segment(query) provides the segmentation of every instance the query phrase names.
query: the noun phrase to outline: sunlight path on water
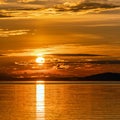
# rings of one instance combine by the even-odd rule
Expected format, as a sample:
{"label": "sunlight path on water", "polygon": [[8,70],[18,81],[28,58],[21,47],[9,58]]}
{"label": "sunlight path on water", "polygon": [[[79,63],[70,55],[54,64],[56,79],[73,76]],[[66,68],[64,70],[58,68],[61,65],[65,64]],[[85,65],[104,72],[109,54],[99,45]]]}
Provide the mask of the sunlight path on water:
{"label": "sunlight path on water", "polygon": [[43,84],[36,84],[36,120],[45,120],[45,85]]}

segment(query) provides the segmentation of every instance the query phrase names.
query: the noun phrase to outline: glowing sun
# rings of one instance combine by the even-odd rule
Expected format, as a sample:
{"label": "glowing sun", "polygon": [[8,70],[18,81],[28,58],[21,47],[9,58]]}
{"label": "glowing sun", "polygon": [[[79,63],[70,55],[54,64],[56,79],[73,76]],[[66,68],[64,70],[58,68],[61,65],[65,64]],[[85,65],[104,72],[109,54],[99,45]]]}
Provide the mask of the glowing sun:
{"label": "glowing sun", "polygon": [[45,58],[44,58],[41,56],[36,58],[36,63],[41,64],[45,63]]}

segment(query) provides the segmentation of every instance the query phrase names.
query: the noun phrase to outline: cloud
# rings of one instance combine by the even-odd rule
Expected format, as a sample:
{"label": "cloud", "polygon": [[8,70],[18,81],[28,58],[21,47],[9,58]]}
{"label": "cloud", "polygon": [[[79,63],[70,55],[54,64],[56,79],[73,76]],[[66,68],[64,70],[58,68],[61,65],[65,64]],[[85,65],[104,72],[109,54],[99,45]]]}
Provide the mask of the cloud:
{"label": "cloud", "polygon": [[4,37],[15,36],[27,34],[27,32],[30,30],[10,30],[4,29],[0,29],[0,37]]}
{"label": "cloud", "polygon": [[10,17],[12,16],[2,13],[0,13],[0,18]]}
{"label": "cloud", "polygon": [[4,54],[0,54],[0,58],[2,56],[6,56]]}
{"label": "cloud", "polygon": [[0,0],[0,3],[9,3],[13,2],[16,3],[23,2],[27,2],[36,1],[34,0]]}
{"label": "cloud", "polygon": [[86,3],[88,2],[82,2],[84,3],[79,3],[75,5],[76,4],[71,3],[73,4],[67,3],[62,4],[64,5],[59,5],[55,7],[57,10],[58,11],[64,11],[62,12],[67,11],[78,12],[82,10],[86,10],[101,9],[108,9],[120,7],[117,5],[110,4],[106,3],[102,3],[90,2]]}
{"label": "cloud", "polygon": [[106,14],[119,14],[119,5],[120,4],[116,5],[109,3],[90,2],[79,2],[75,1],[71,2],[63,1],[58,0],[58,1],[39,0],[8,0],[6,1],[1,2],[2,4],[0,6],[0,16],[1,18],[4,17],[38,17],[41,15],[60,15],[65,13],[66,14],[76,14],[74,13],[81,14],[92,14],[96,13]]}
{"label": "cloud", "polygon": [[99,11],[99,13],[104,14],[120,14],[120,7],[112,9],[108,9]]}
{"label": "cloud", "polygon": [[36,6],[38,5],[33,5],[21,3],[12,2],[14,3],[11,2],[9,3],[1,4],[0,6],[0,10],[4,10],[2,9],[7,10],[35,10],[39,8],[41,8],[41,6],[40,5]]}

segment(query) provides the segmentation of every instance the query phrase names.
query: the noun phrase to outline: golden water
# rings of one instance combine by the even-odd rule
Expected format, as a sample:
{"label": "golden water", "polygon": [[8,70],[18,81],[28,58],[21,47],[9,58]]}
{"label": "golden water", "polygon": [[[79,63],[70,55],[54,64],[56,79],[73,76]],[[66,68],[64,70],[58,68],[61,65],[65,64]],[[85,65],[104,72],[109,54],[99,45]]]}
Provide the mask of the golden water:
{"label": "golden water", "polygon": [[0,120],[119,120],[120,118],[120,85],[105,84],[73,84],[0,84]]}

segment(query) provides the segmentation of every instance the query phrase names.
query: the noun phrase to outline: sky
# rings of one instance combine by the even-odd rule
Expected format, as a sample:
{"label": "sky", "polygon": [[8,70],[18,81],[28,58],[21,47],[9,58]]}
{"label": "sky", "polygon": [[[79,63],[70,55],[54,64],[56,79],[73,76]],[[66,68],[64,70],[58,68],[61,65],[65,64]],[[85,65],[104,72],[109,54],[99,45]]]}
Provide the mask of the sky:
{"label": "sky", "polygon": [[[82,1],[84,0],[77,1],[79,0],[61,0],[57,1],[53,0],[1,0],[0,9],[0,17],[32,17],[32,16],[36,17],[44,14],[45,15],[51,14],[56,15],[65,14],[63,13],[72,14],[76,14],[100,13],[105,14],[103,13],[112,14],[118,14],[120,13],[119,4],[120,4],[119,0],[113,0],[115,1],[109,0],[106,3],[106,0],[102,0],[102,2],[97,0],[87,1],[86,0]],[[96,3],[98,4],[95,4]]]}
{"label": "sky", "polygon": [[118,0],[78,0],[80,1],[76,0],[56,0],[58,1],[52,0],[0,0],[1,6],[8,7],[18,6],[17,7],[21,4],[24,5],[30,5],[34,7],[36,5],[37,6],[41,6],[42,5],[46,6],[50,5],[50,6],[58,4],[68,4],[71,5],[69,4],[73,5],[83,2],[88,2],[86,3],[91,2],[105,3],[109,3],[116,4],[120,3],[120,1]]}
{"label": "sky", "polygon": [[[65,0],[55,2],[47,1],[24,1],[22,2],[13,0],[7,1],[1,1],[0,8],[0,57],[3,59],[0,59],[0,68],[1,66],[0,74],[4,71],[7,73],[11,72],[15,74],[23,75],[24,76],[26,72],[33,75],[33,73],[44,73],[45,76],[53,74],[55,75],[77,75],[75,76],[99,72],[103,72],[112,71],[120,72],[118,68],[120,61],[120,37],[119,33],[120,29],[120,9],[119,4],[116,4],[117,0],[105,2],[105,3],[96,1],[98,3],[84,2],[82,3],[78,1],[63,1]],[[29,63],[28,60],[29,56],[38,56],[38,54],[56,54],[59,56],[54,58],[50,58],[46,60],[52,63],[50,65],[41,67],[36,65],[33,61],[29,60]],[[58,65],[50,61],[66,62],[61,65],[62,70],[57,69]],[[71,63],[74,58],[74,62],[78,61],[87,62],[83,64],[75,63],[77,65],[68,64],[67,62]],[[61,57],[57,54],[62,54],[63,56]],[[93,54],[98,56],[92,57]],[[71,57],[68,54],[74,55]],[[78,59],[74,56],[79,56]],[[10,57],[9,62],[8,57]]]}
{"label": "sky", "polygon": [[[51,4],[51,0],[47,1],[45,4],[45,0],[41,2],[42,1],[36,0],[27,0],[21,2],[26,2],[23,4],[24,3],[17,4],[22,1],[19,0],[7,0],[5,1],[0,6],[0,38],[2,43],[1,48],[2,49],[30,49],[41,46],[45,47],[48,45],[66,44],[67,43],[71,44],[92,45],[115,45],[119,44],[119,39],[120,39],[119,35],[120,17],[119,12],[120,14],[120,8],[118,4],[116,6],[115,3],[119,0],[114,0],[114,2],[111,0],[107,0],[109,1],[104,3],[96,4],[92,4],[87,1],[86,3],[81,4],[81,2],[77,2],[72,0],[67,1],[63,0],[59,2],[58,0],[59,5],[54,6],[50,6],[46,8],[39,8],[39,5],[43,4],[45,5],[50,2]],[[21,44],[14,45],[16,44],[16,42]],[[10,40],[15,42],[9,42]],[[118,48],[114,49],[117,51]],[[93,0],[99,2],[101,1]],[[32,4],[33,6],[30,5]],[[38,7],[39,9],[36,8]]]}
{"label": "sky", "polygon": [[[1,49],[7,49],[7,48],[11,49],[14,44],[14,43],[19,42],[17,43],[21,42],[17,48],[17,44],[13,49],[17,49],[15,48],[21,49],[26,47],[28,49],[33,47],[33,48],[40,45],[45,46],[47,45],[62,44],[69,42],[69,44],[76,43],[74,44],[91,45],[104,45],[107,43],[110,45],[115,45],[119,43],[119,30],[120,22],[119,24],[120,18],[120,9],[119,4],[114,4],[120,0],[113,0],[115,1],[109,0],[102,0],[102,2],[97,0],[87,0],[82,1],[70,0],[61,0],[56,2],[53,0],[1,0],[0,11],[0,37],[2,44]],[[16,42],[9,43],[10,39]],[[39,38],[44,39],[38,41]],[[24,41],[28,41],[29,38],[29,42],[22,42]],[[58,39],[56,41],[52,40],[54,39]],[[49,6],[48,3],[52,3]],[[18,39],[22,38],[22,40]],[[97,4],[94,3],[96,2]],[[38,22],[41,21],[43,22]],[[111,41],[108,40],[110,39]]]}

